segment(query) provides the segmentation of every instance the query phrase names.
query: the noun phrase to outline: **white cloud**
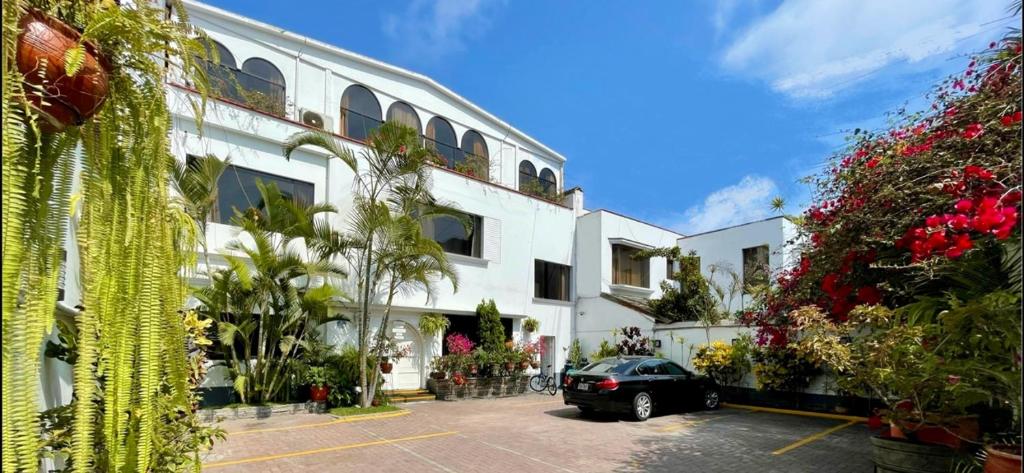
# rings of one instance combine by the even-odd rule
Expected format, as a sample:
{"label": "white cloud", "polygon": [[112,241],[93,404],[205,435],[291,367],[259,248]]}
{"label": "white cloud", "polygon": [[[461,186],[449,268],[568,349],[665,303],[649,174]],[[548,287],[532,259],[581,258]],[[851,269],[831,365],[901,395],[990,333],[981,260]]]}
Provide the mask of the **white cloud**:
{"label": "white cloud", "polygon": [[771,199],[777,195],[778,188],[771,178],[754,175],[746,175],[739,183],[716,190],[707,196],[702,204],[690,207],[673,223],[668,223],[670,227],[685,234],[697,233],[766,218],[771,215]]}
{"label": "white cloud", "polygon": [[465,47],[467,41],[477,37],[490,27],[490,16],[494,9],[502,1],[486,0],[413,0],[402,13],[385,15],[382,28],[386,36],[397,44],[403,54],[411,58],[425,62],[435,62],[448,55],[462,51]]}
{"label": "white cloud", "polygon": [[[1005,31],[1008,3],[1004,0],[988,0],[969,2],[958,0],[786,0],[773,11],[753,21],[725,51],[721,63],[728,69],[769,82],[773,89],[795,98],[823,98],[870,77],[884,68],[899,64],[915,64],[955,50],[965,39],[986,34],[995,37]],[[712,23],[717,28],[718,24],[713,17]]]}

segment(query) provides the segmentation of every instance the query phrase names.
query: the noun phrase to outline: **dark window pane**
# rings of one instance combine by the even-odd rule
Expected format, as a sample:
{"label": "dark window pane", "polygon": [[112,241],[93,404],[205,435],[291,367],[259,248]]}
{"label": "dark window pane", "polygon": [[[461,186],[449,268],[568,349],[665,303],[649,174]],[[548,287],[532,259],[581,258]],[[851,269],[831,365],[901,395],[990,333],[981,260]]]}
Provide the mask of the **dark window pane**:
{"label": "dark window pane", "polygon": [[543,192],[548,195],[554,195],[557,191],[557,180],[552,170],[545,168],[540,172],[539,181]]}
{"label": "dark window pane", "polygon": [[414,129],[418,135],[422,132],[418,115],[411,106],[403,102],[395,102],[388,108],[387,121],[402,124]]}
{"label": "dark window pane", "polygon": [[237,75],[237,80],[244,91],[243,93],[246,104],[255,108],[278,115],[284,115],[286,103],[285,81],[281,72],[270,62],[261,58],[250,58],[244,62],[241,73]]}
{"label": "dark window pane", "polygon": [[742,249],[743,255],[743,280],[744,290],[749,293],[750,289],[756,286],[767,285],[769,277],[769,247],[765,245]]}
{"label": "dark window pane", "polygon": [[424,235],[429,237],[438,243],[448,253],[458,254],[475,257],[480,257],[480,245],[479,230],[481,225],[480,217],[467,215],[470,222],[470,229],[466,228],[465,222],[451,216],[440,216],[429,219],[422,224]]}
{"label": "dark window pane", "polygon": [[535,166],[530,161],[524,160],[519,163],[519,190],[523,192],[529,191],[537,184],[537,172]]}
{"label": "dark window pane", "polygon": [[612,251],[613,275],[613,284],[620,284],[646,288],[649,288],[649,258],[634,259],[632,256],[640,250],[624,245],[612,244]]}
{"label": "dark window pane", "polygon": [[230,165],[218,181],[218,203],[210,220],[217,223],[229,223],[234,216],[236,209],[242,213],[251,208],[262,210],[264,206],[260,192],[256,184],[257,180],[265,184],[275,183],[284,197],[308,204],[312,204],[314,197],[314,184],[295,180]]}
{"label": "dark window pane", "polygon": [[570,267],[565,265],[539,260],[535,260],[535,297],[546,299],[568,301],[570,298],[569,280],[570,276]]}
{"label": "dark window pane", "polygon": [[452,127],[447,121],[442,118],[434,116],[429,120],[426,128],[425,139],[425,146],[429,149],[433,150],[446,161],[447,167],[452,168],[457,164],[464,160],[463,153],[458,147],[456,135]]}
{"label": "dark window pane", "polygon": [[343,136],[358,140],[365,140],[371,131],[375,130],[380,126],[382,113],[379,103],[371,91],[361,85],[352,85],[346,89],[342,96],[341,113],[341,132]]}
{"label": "dark window pane", "polygon": [[672,362],[664,362],[663,366],[667,373],[671,375],[684,375],[685,371],[683,368]]}

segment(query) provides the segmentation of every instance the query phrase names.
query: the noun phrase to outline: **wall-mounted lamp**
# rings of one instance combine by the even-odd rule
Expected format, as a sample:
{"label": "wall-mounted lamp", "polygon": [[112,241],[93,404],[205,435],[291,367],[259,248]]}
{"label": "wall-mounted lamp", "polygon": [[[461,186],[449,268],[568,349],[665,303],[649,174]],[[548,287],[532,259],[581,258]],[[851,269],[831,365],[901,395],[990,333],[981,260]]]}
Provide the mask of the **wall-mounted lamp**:
{"label": "wall-mounted lamp", "polygon": [[652,341],[655,348],[661,348],[662,344],[662,342],[660,339],[656,339]]}

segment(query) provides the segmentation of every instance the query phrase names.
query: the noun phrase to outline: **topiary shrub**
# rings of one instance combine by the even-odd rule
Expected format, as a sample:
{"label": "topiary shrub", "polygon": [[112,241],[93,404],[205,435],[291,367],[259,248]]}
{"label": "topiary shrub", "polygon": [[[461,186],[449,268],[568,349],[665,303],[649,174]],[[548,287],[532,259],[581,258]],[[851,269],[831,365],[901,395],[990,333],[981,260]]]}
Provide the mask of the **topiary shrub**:
{"label": "topiary shrub", "polygon": [[505,348],[505,331],[500,319],[500,313],[496,307],[495,303],[492,299],[487,301],[483,301],[476,307],[476,313],[479,319],[479,338],[483,349],[488,352],[494,353],[500,351]]}

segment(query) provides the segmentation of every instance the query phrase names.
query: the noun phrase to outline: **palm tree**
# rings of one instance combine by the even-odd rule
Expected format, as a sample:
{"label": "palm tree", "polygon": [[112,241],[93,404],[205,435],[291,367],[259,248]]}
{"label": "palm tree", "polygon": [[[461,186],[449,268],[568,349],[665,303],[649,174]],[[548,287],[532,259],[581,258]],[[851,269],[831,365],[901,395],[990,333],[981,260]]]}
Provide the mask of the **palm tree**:
{"label": "palm tree", "polygon": [[227,267],[211,272],[211,285],[197,290],[196,297],[201,301],[208,316],[217,322],[218,335],[229,364],[235,388],[244,402],[266,402],[274,399],[284,385],[287,361],[307,345],[316,326],[341,317],[331,317],[327,309],[331,299],[342,295],[333,282],[345,277],[345,272],[335,260],[348,250],[348,242],[330,227],[321,215],[335,212],[329,204],[310,204],[294,200],[282,194],[275,185],[257,182],[263,208],[238,212],[233,221],[252,241],[251,245],[238,238],[227,245]]}
{"label": "palm tree", "polygon": [[[349,219],[349,239],[357,243],[353,257],[359,275],[358,288],[358,339],[360,355],[360,404],[365,407],[372,402],[377,384],[377,369],[368,375],[366,368],[368,356],[381,357],[386,347],[386,329],[394,297],[399,294],[425,291],[429,300],[435,282],[447,278],[457,291],[457,276],[439,244],[421,234],[421,222],[442,215],[454,216],[468,226],[469,220],[450,205],[438,201],[430,191],[429,164],[435,157],[433,152],[423,147],[416,130],[396,123],[385,123],[368,137],[366,147],[357,158],[353,152],[326,133],[314,131],[298,133],[290,138],[283,148],[287,158],[300,146],[307,145],[318,147],[346,163],[356,173],[354,207]],[[383,313],[375,341],[370,339],[370,305],[375,298],[383,298]],[[365,163],[366,169],[360,171],[359,162]]]}
{"label": "palm tree", "polygon": [[185,163],[175,160],[171,174],[172,187],[177,195],[172,199],[196,224],[199,231],[198,238],[203,252],[206,275],[209,276],[210,268],[207,234],[208,223],[218,204],[218,183],[220,178],[230,165],[230,158],[222,160],[212,155],[206,155]]}

